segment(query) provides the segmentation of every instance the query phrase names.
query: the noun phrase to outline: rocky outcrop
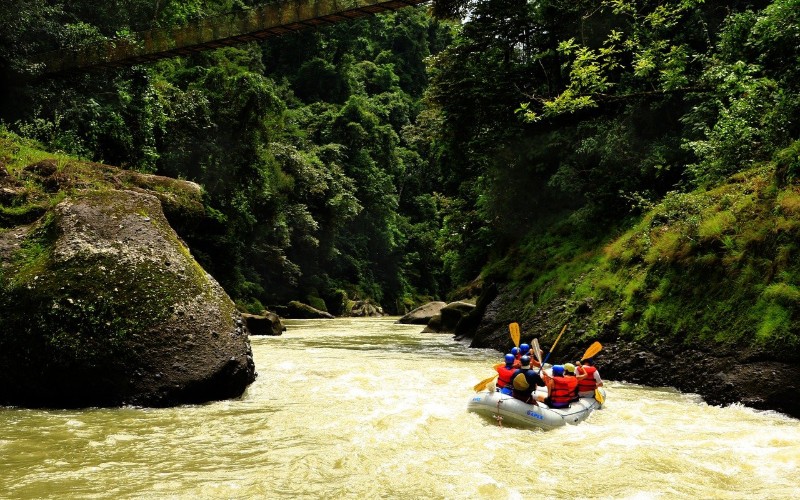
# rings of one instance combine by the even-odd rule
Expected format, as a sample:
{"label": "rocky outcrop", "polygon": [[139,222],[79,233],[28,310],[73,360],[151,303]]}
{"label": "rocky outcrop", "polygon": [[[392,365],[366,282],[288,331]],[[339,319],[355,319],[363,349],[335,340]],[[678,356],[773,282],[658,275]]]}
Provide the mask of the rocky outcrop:
{"label": "rocky outcrop", "polygon": [[430,321],[432,317],[440,313],[441,309],[447,305],[447,302],[437,301],[433,301],[416,308],[406,314],[397,321],[397,323],[406,324],[414,324],[427,325]]}
{"label": "rocky outcrop", "polygon": [[276,314],[269,311],[265,311],[260,315],[242,314],[245,326],[250,335],[280,336],[286,329],[280,317]]}
{"label": "rocky outcrop", "polygon": [[[552,307],[537,311],[534,316],[521,324],[523,343],[537,337],[545,351],[552,346],[564,325],[569,325],[550,361],[561,362],[578,360],[594,339],[600,341],[604,347],[596,357],[598,367],[604,379],[622,381],[657,387],[672,387],[681,391],[698,394],[709,404],[725,405],[737,402],[759,409],[779,411],[800,419],[800,373],[800,366],[790,361],[778,360],[766,352],[720,345],[712,349],[671,343],[656,337],[652,343],[635,342],[621,337],[619,330],[620,319],[623,313],[619,311],[603,321],[596,335],[589,339],[584,338],[587,332],[584,322],[598,305],[590,300],[574,301],[562,300],[553,302]],[[513,345],[507,325],[520,319],[515,315],[514,304],[518,302],[515,289],[501,288],[499,294],[493,298],[487,306],[477,329],[471,337],[471,347],[496,349],[500,352],[508,352]]]}
{"label": "rocky outcrop", "polygon": [[457,301],[448,304],[441,308],[439,312],[431,318],[423,333],[455,333],[459,324],[476,306],[470,303],[461,301]]}
{"label": "rocky outcrop", "polygon": [[[32,225],[0,233],[0,367],[0,404],[45,407],[70,407],[132,405],[163,406],[238,397],[256,376],[248,338],[240,314],[217,282],[200,267],[165,218],[160,200],[151,194],[129,190],[102,189],[68,196]],[[32,174],[45,175],[43,168],[32,169]]]}
{"label": "rocky outcrop", "polygon": [[380,317],[384,316],[383,308],[369,300],[364,300],[362,301],[355,301],[350,305],[349,316],[356,317]]}
{"label": "rocky outcrop", "polygon": [[752,408],[782,412],[800,419],[800,366],[772,359],[763,352],[733,349],[723,349],[712,352],[663,344],[659,345],[647,345],[620,339],[604,342],[604,348],[598,358],[602,376],[608,379],[653,386],[669,386],[685,392],[700,394],[708,404],[724,405],[739,402]]}

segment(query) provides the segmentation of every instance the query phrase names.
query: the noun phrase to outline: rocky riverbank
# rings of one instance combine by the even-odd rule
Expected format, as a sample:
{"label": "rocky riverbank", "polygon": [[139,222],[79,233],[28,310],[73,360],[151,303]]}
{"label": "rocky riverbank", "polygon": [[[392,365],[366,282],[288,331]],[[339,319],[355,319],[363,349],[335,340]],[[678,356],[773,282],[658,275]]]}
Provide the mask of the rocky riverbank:
{"label": "rocky riverbank", "polygon": [[[619,321],[609,321],[593,335],[587,333],[586,325],[591,320],[590,308],[562,301],[552,309],[542,310],[531,320],[521,321],[523,342],[538,338],[543,349],[550,349],[564,324],[568,322],[568,327],[550,358],[554,362],[574,361],[580,357],[593,340],[600,340],[604,349],[595,357],[602,376],[606,379],[657,387],[673,387],[683,392],[699,394],[708,403],[714,405],[726,405],[738,403],[757,409],[778,411],[800,419],[800,366],[791,359],[792,353],[785,353],[782,360],[774,352],[733,344],[709,344],[703,347],[696,345],[687,346],[655,336],[656,340],[650,343],[627,339],[619,332]],[[516,321],[514,309],[515,291],[505,287],[497,294],[484,294],[485,312],[477,329],[461,335],[461,339],[471,339],[471,346],[497,349],[498,354],[509,351],[513,345],[509,335],[508,323]]]}

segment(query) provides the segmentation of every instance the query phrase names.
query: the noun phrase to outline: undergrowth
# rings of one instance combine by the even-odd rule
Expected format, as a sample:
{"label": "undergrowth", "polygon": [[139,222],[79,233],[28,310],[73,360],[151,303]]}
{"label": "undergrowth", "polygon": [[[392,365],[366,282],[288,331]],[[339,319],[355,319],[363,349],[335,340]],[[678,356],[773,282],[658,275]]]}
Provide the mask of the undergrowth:
{"label": "undergrowth", "polygon": [[790,182],[780,186],[775,181],[775,166],[769,164],[736,175],[715,189],[684,193],[672,192],[621,235],[601,241],[582,241],[574,236],[538,235],[522,243],[515,252],[489,269],[492,273],[505,275],[518,292],[514,309],[530,320],[545,309],[566,309],[580,336],[588,338],[611,334],[645,342],[666,341],[688,345],[717,344],[761,349],[790,357],[800,343],[800,184]]}

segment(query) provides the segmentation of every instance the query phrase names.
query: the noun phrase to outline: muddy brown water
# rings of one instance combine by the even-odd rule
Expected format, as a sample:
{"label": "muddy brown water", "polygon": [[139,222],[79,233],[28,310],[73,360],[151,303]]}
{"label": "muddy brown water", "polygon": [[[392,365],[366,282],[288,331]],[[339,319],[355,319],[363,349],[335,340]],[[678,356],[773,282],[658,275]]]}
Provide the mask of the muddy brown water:
{"label": "muddy brown water", "polygon": [[800,421],[779,414],[740,407],[711,407],[695,396],[664,388],[649,388],[613,381],[607,382],[608,405],[581,424],[548,431],[509,428],[465,411],[474,384],[491,374],[491,366],[501,358],[496,351],[470,349],[446,335],[421,334],[419,326],[398,325],[391,318],[290,321],[282,337],[258,337],[251,339],[259,377],[241,399],[166,409],[123,408],[50,411],[0,408],[0,498],[293,498],[507,499],[540,498],[793,498],[800,492]]}

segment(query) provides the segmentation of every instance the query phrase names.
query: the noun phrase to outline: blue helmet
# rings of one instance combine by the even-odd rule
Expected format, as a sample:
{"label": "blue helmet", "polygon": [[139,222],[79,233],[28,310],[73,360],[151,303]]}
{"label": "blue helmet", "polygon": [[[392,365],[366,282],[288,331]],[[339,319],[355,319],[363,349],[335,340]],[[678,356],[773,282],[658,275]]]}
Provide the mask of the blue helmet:
{"label": "blue helmet", "polygon": [[512,366],[516,358],[514,354],[508,353],[510,354],[506,354],[504,358],[506,366]]}
{"label": "blue helmet", "polygon": [[513,347],[511,350],[511,354],[512,354],[516,357],[519,353],[520,351],[518,347]]}
{"label": "blue helmet", "polygon": [[522,356],[520,360],[521,366],[522,367],[530,367],[530,357],[528,356]]}
{"label": "blue helmet", "polygon": [[553,365],[552,370],[553,376],[563,376],[564,372],[564,366],[560,365]]}
{"label": "blue helmet", "polygon": [[521,353],[524,355],[528,353],[530,351],[530,347],[529,344],[524,343],[520,345],[520,347]]}

